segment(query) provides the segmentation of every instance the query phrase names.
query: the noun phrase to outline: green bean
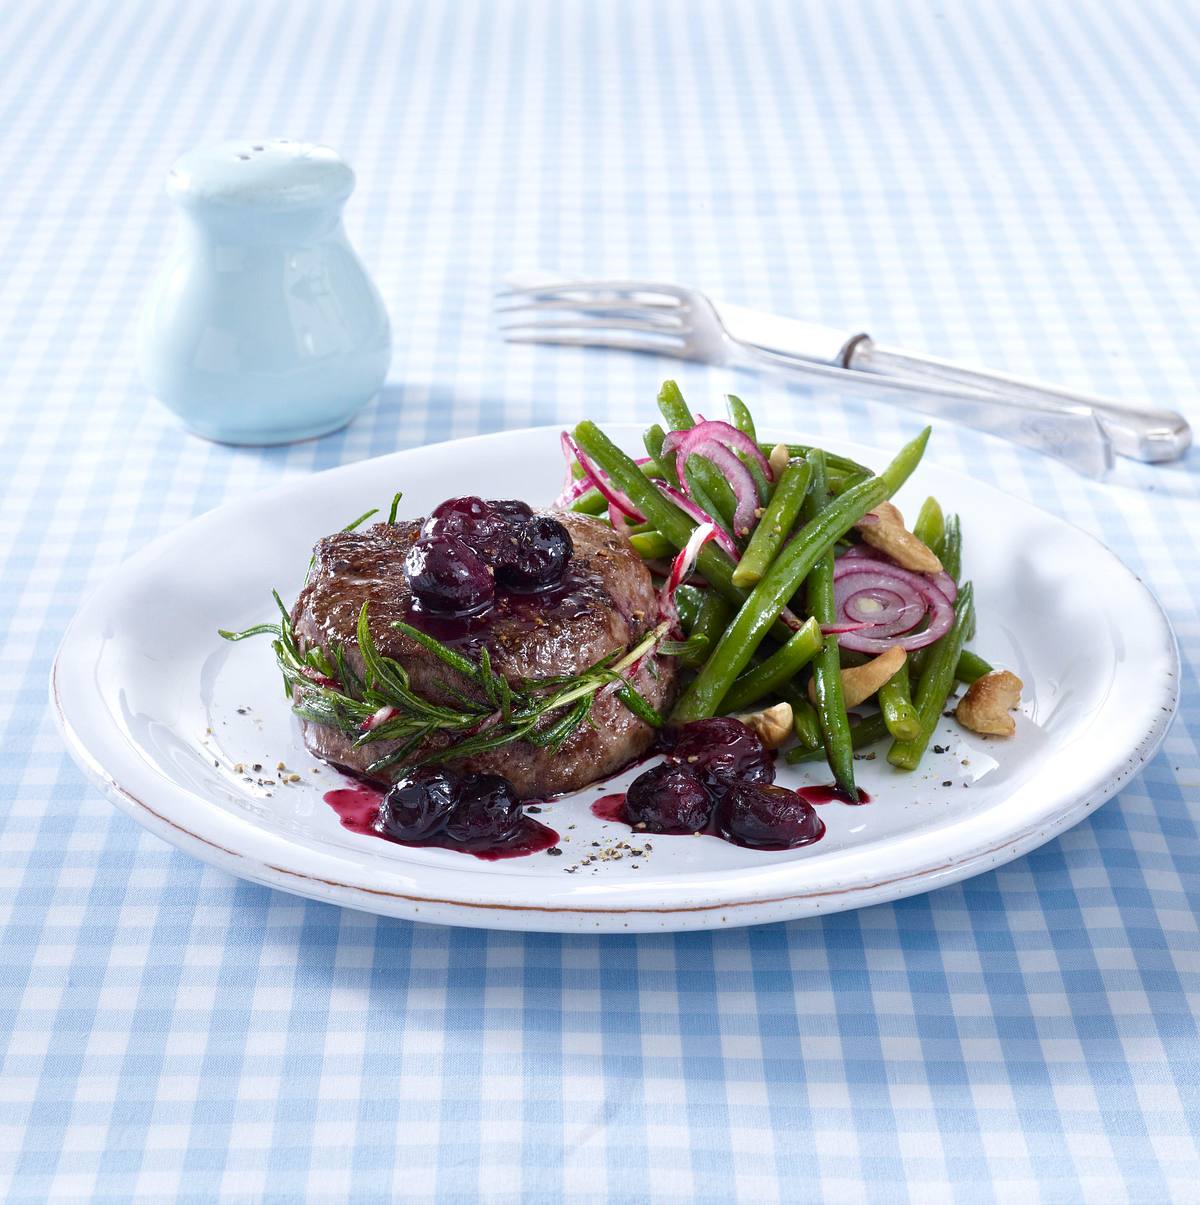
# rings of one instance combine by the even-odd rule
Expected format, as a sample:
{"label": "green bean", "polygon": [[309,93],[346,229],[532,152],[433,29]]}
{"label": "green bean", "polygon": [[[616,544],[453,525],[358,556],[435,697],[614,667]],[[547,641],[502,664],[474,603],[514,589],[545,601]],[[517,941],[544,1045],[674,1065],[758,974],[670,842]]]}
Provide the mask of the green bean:
{"label": "green bean", "polygon": [[936,498],[929,496],[923,504],[912,529],[913,534],[936,553],[942,543],[945,527],[942,509]]}
{"label": "green bean", "polygon": [[789,462],[780,475],[773,495],[755,528],[749,543],[732,575],[733,584],[749,588],[760,580],[793,528],[808,490],[813,470],[807,459]]}
{"label": "green bean", "polygon": [[775,485],[767,476],[757,459],[739,452],[737,455],[749,472],[754,481],[760,505],[765,506],[769,501],[773,493]]}
{"label": "green bean", "polygon": [[696,669],[706,661],[733,615],[733,607],[713,589],[696,591],[703,596],[691,622],[683,621],[691,639],[702,638],[704,642],[701,646],[680,659],[686,665]]}
{"label": "green bean", "polygon": [[740,711],[768,695],[775,693],[783,683],[789,681],[815,656],[822,646],[821,626],[811,617],[782,647],[737,678],[721,701],[720,710],[724,712]]}
{"label": "green bean", "polygon": [[969,684],[993,671],[993,666],[977,654],[970,650],[964,649],[961,653],[955,669],[955,677],[962,682]]}
{"label": "green bean", "polygon": [[569,511],[597,516],[603,514],[607,508],[607,501],[600,492],[595,489],[591,489],[577,498],[569,506]]}
{"label": "green bean", "polygon": [[[620,449],[591,421],[586,420],[577,425],[573,433],[575,439],[584,452],[630,499],[647,520],[679,550],[685,546],[697,524],[666,497],[640,472],[637,464]],[[711,587],[738,608],[742,607],[750,593],[732,584],[733,561],[711,541],[703,547],[697,557],[697,569]],[[782,643],[790,637],[794,629],[780,620],[771,625],[771,634]],[[883,486],[877,485],[871,492],[872,501],[868,500],[856,514],[863,513],[879,501]],[[851,507],[858,507],[858,501],[851,499]]]}
{"label": "green bean", "polygon": [[[685,546],[697,524],[647,480],[635,462],[616,446],[594,423],[585,420],[577,426],[573,435],[585,453],[627,495],[637,508],[677,551]],[[732,584],[733,561],[711,541],[702,548],[697,558],[697,569],[711,587],[736,607],[741,607],[749,593]],[[773,627],[771,635],[781,643],[790,638],[793,629],[780,620]]]}
{"label": "green bean", "polygon": [[915,770],[935,730],[954,683],[955,671],[974,611],[973,586],[968,581],[960,588],[955,605],[955,619],[949,631],[933,645],[918,684],[915,701],[921,728],[919,735],[915,739],[893,742],[888,754],[888,762],[902,769]]}
{"label": "green bean", "polygon": [[[849,458],[825,451],[827,473],[831,485],[834,478],[849,477],[869,477],[874,475],[871,469]],[[807,458],[814,449],[812,445],[785,443],[790,459]],[[759,441],[758,446],[768,458],[778,444]]]}
{"label": "green bean", "polygon": [[920,721],[910,694],[909,670],[907,662],[877,691],[877,699],[887,730],[892,737],[898,740],[909,740],[917,737],[921,729]]}
{"label": "green bean", "polygon": [[660,424],[654,424],[643,433],[643,442],[649,457],[659,468],[664,479],[673,487],[678,489],[680,484],[676,472],[674,458],[663,454],[663,445],[666,433]]}
{"label": "green bean", "polygon": [[[946,521],[946,529],[939,555],[944,569],[957,582],[962,574],[962,542],[960,521],[957,515],[950,515]],[[976,616],[973,609],[966,633],[966,640],[972,640],[976,633]]]}
{"label": "green bean", "polygon": [[[623,452],[592,422],[585,420],[575,428],[574,437],[587,456],[595,462],[630,499],[646,519],[678,549],[684,547],[697,524],[640,474],[637,464]],[[701,549],[697,559],[698,570],[707,581],[736,605],[740,605],[747,595],[732,584],[733,561],[711,542]]]}
{"label": "green bean", "polygon": [[712,716],[719,701],[751,659],[758,646],[816,563],[854,523],[883,499],[887,487],[881,479],[872,478],[844,494],[803,527],[775,559],[726,630],[715,652],[677,703],[675,715],[678,720],[685,721]]}
{"label": "green bean", "polygon": [[[961,575],[961,526],[957,514],[952,514],[945,517],[944,532],[940,547],[934,548],[942,562],[943,568],[956,583]],[[913,653],[909,660],[911,678],[919,679],[932,652],[932,647],[928,646]],[[966,637],[968,641],[973,638],[975,629],[975,615],[973,611]]]}
{"label": "green bean", "polygon": [[927,426],[915,438],[905,445],[880,475],[888,489],[888,497],[893,496],[911,475],[921,460],[931,434],[931,428]]}
{"label": "green bean", "polygon": [[[694,455],[687,458],[685,469],[689,493],[699,506],[732,535],[733,531],[732,517],[736,509],[736,497],[728,481],[718,468],[702,456]],[[658,405],[671,432],[689,430],[697,424],[676,382],[669,380],[663,383],[658,396]],[[658,453],[653,453],[661,463],[671,458],[670,454],[664,457],[660,448]],[[673,466],[669,471],[671,477],[678,476]]]}
{"label": "green bean", "polygon": [[708,592],[693,585],[683,584],[678,587],[674,595],[674,599],[681,624],[685,630],[690,633],[705,597]]}
{"label": "green bean", "polygon": [[[826,636],[813,662],[813,691],[827,759],[838,787],[845,792],[851,802],[857,802],[858,794],[854,779],[853,754],[849,722],[843,696],[838,640],[835,635]],[[831,545],[813,564],[806,581],[808,609],[817,623],[832,624],[836,618],[836,604],[834,594],[834,553]],[[804,515],[812,523],[831,507],[826,485],[825,457],[822,451],[812,454],[812,488],[804,504]]]}
{"label": "green bean", "polygon": [[677,383],[673,380],[665,380],[656,399],[669,431],[688,430],[697,425]]}
{"label": "green bean", "polygon": [[[888,735],[887,729],[882,714],[875,714],[850,725],[850,735],[852,749],[857,750],[874,744]],[[806,748],[798,745],[785,754],[785,759],[790,765],[817,760],[825,755],[823,746]]]}
{"label": "green bean", "polygon": [[[574,512],[596,515],[606,513],[608,502],[600,492],[594,488],[581,495],[572,502],[568,509]],[[635,466],[644,477],[652,479],[660,475],[660,468],[654,461],[639,466],[634,462]],[[572,464],[572,474],[576,479],[582,475],[582,471],[577,464]]]}
{"label": "green bean", "polygon": [[701,466],[709,463],[698,456],[689,457],[684,467],[684,473],[687,484],[686,492],[696,504],[720,526],[730,536],[734,535],[733,520],[736,500],[727,483],[717,474],[728,498],[728,505],[720,495],[721,491],[714,493],[709,487],[715,484],[711,479],[711,474],[705,474]]}
{"label": "green bean", "polygon": [[727,394],[726,401],[731,424],[751,439],[756,441],[756,433],[754,420],[749,409],[741,399],[735,395]]}
{"label": "green bean", "polygon": [[843,475],[832,473],[828,475],[827,483],[830,494],[837,497],[849,489],[875,475],[868,473],[855,473]]}
{"label": "green bean", "polygon": [[886,487],[881,480],[874,478],[848,492],[807,523],[775,560],[753,590],[722,638],[714,654],[677,704],[675,716],[684,721],[712,715],[716,705],[737,676],[747,665],[764,636],[822,555],[831,550],[836,539],[881,500]]}
{"label": "green bean", "polygon": [[935,549],[942,562],[943,569],[957,582],[961,574],[961,526],[957,514],[951,514],[945,518],[943,538],[939,547]]}
{"label": "green bean", "polygon": [[794,680],[780,687],[779,692],[783,700],[791,705],[793,713],[793,728],[797,739],[804,748],[823,752],[819,722],[816,712],[800,685]]}
{"label": "green bean", "polygon": [[659,532],[652,530],[632,534],[628,537],[634,549],[643,560],[663,560],[672,558],[675,554],[676,550],[669,540]]}

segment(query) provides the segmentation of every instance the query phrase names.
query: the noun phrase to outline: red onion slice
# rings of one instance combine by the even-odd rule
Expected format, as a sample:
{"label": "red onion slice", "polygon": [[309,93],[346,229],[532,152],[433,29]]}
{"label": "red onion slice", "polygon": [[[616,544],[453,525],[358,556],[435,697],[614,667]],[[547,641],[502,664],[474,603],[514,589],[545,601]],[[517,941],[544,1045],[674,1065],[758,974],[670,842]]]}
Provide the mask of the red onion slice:
{"label": "red onion slice", "polygon": [[[839,633],[839,644],[846,649],[871,654],[879,654],[896,644],[910,652],[932,644],[949,630],[954,618],[953,604],[935,580],[902,568],[885,559],[861,553],[841,556],[835,566],[835,596],[838,623],[868,625]],[[927,628],[913,631],[927,615],[929,620]]]}
{"label": "red onion slice", "polygon": [[717,524],[713,518],[691,499],[665,483],[658,483],[659,490],[681,510],[701,526],[708,524],[714,526],[714,534],[713,538],[720,548],[736,562],[740,559],[740,553],[730,536]]}
{"label": "red onion slice", "polygon": [[769,481],[775,478],[768,459],[749,436],[731,424],[720,420],[702,420],[689,430],[669,432],[664,441],[664,450],[671,451],[681,440],[688,439],[698,442],[713,440],[738,453],[745,454],[757,463]]}
{"label": "red onion slice", "polygon": [[560,446],[563,453],[565,466],[565,477],[560,493],[552,505],[557,509],[564,509],[591,487],[586,477],[576,479],[571,468],[574,462],[574,443],[566,430],[560,432]]}
{"label": "red onion slice", "polygon": [[[840,555],[839,561],[857,559],[874,561],[890,566],[895,563],[883,552],[865,544],[855,544]],[[943,570],[937,574],[922,575],[944,594],[952,604],[956,601],[958,588],[953,578]]]}
{"label": "red onion slice", "polygon": [[600,492],[609,504],[637,523],[645,522],[644,518],[625,494],[615,487],[600,470],[595,467],[565,431],[562,437],[565,442],[564,447],[569,443],[575,457],[584,471],[584,479]]}
{"label": "red onion slice", "polygon": [[688,489],[684,468],[690,455],[699,455],[710,461],[727,480],[735,496],[734,528],[739,535],[746,536],[753,527],[759,502],[757,483],[747,467],[736,453],[741,452],[750,456],[760,467],[769,481],[774,476],[768,460],[749,437],[730,424],[718,421],[702,421],[689,430],[668,432],[663,444],[664,453],[675,452],[677,474],[681,483]]}
{"label": "red onion slice", "polygon": [[942,571],[928,578],[936,588],[941,591],[952,604],[956,601],[958,590],[957,584],[949,573]]}
{"label": "red onion slice", "polygon": [[[607,476],[594,466],[580,451],[567,431],[563,431],[559,434],[566,465],[566,477],[559,495],[552,504],[552,509],[566,509],[581,496],[596,488],[611,505],[616,505],[625,515],[639,523],[643,521],[628,498],[608,481]],[[583,476],[576,478],[572,471],[572,461],[577,461],[583,470]],[[634,460],[639,467],[650,462],[649,456]]]}

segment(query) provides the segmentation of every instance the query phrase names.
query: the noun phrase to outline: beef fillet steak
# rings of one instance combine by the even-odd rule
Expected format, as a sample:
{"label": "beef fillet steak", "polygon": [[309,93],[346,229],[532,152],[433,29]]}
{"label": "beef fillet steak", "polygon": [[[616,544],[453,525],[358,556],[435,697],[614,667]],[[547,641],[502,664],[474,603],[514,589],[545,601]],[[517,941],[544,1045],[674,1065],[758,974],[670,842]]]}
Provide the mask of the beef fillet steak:
{"label": "beef fillet steak", "polygon": [[[420,611],[403,571],[406,554],[421,532],[422,520],[404,521],[329,535],[316,544],[314,565],[291,613],[299,648],[340,646],[354,671],[364,672],[355,637],[360,608],[367,601],[371,636],[379,652],[400,662],[409,673],[412,690],[433,701],[454,705],[446,684],[479,699],[480,690],[390,624],[400,619],[477,659],[480,648],[486,645],[493,668],[515,686],[523,680],[579,674],[610,653],[625,653],[654,627],[657,616],[656,597],[647,569],[622,535],[592,518],[574,513],[549,512],[567,528],[575,550],[561,584],[539,595],[498,590],[494,607],[470,620],[444,619]],[[590,715],[556,752],[518,741],[447,764],[463,771],[502,774],[525,800],[576,790],[615,771],[644,753],[654,740],[654,730],[628,710],[612,691],[601,691]],[[398,747],[395,742],[380,741],[356,747],[352,738],[335,729],[302,721],[306,746],[319,758],[364,776],[368,766]],[[677,678],[674,660],[651,653],[643,658],[632,683],[652,707],[664,712],[673,700]],[[380,781],[390,781],[396,770],[384,771]]]}

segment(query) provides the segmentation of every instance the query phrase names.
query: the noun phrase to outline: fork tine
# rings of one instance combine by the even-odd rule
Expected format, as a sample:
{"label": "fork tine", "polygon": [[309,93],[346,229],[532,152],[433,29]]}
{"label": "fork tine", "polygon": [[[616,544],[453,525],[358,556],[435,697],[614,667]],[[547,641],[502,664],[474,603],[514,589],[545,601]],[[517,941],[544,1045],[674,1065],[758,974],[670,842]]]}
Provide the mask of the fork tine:
{"label": "fork tine", "polygon": [[622,281],[596,281],[592,282],[569,282],[521,287],[505,287],[497,292],[498,296],[538,298],[566,298],[576,295],[582,295],[593,300],[609,296],[623,300],[640,295],[663,296],[671,299],[677,304],[685,304],[688,299],[688,291],[675,285],[650,282]]}
{"label": "fork tine", "polygon": [[582,336],[601,336],[608,332],[626,332],[645,336],[649,339],[686,342],[687,332],[680,330],[668,330],[636,321],[622,320],[598,323],[590,323],[568,320],[551,320],[549,321],[515,322],[499,325],[501,333],[518,332],[532,333],[545,332],[576,331]]}
{"label": "fork tine", "polygon": [[579,347],[611,348],[632,351],[647,352],[684,359],[690,358],[688,345],[680,339],[666,339],[628,333],[606,336],[597,332],[574,334],[563,331],[544,332],[535,329],[523,334],[520,330],[509,329],[502,332],[504,339],[512,343],[539,344],[552,344]]}
{"label": "fork tine", "polygon": [[689,329],[679,324],[664,325],[656,321],[632,317],[594,318],[577,317],[551,318],[539,318],[531,314],[528,320],[510,320],[498,324],[501,330],[525,329],[534,330],[575,330],[586,331],[617,330],[637,332],[667,337],[686,338]]}
{"label": "fork tine", "polygon": [[625,300],[603,301],[599,300],[549,299],[541,300],[530,298],[513,300],[512,304],[502,304],[499,300],[494,307],[495,313],[522,312],[578,311],[584,313],[639,313],[654,314],[680,322],[683,318],[675,318],[683,308],[676,303],[648,302],[636,302]]}

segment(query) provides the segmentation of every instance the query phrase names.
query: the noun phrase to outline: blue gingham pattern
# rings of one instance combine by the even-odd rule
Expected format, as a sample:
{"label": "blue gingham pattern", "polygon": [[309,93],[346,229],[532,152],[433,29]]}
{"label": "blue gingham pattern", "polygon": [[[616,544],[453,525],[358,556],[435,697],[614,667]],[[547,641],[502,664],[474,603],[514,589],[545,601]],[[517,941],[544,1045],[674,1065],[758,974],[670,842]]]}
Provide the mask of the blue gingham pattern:
{"label": "blue gingham pattern", "polygon": [[[512,267],[662,277],[784,313],[865,326],[889,342],[1184,408],[1197,422],[1199,8],[1192,2],[633,0],[333,3],[329,0],[5,0],[0,28],[0,1198],[488,1200],[1022,1202],[1198,1200],[1200,850],[1193,807],[1200,797],[1200,459],[1158,470],[1124,466],[1121,484],[1097,487],[1046,461],[951,427],[932,453],[1097,533],[1154,588],[1173,618],[1184,654],[1182,711],[1160,755],[1105,808],[1037,853],[977,879],[892,906],[753,930],[642,937],[525,936],[423,927],[340,911],[234,880],[175,852],[113,812],[65,757],[44,703],[54,646],[82,596],[137,547],[226,500],[339,463],[458,435],[577,418],[641,419],[668,370],[697,398],[729,387],[723,373],[613,353],[503,347],[490,326],[490,290]],[[289,448],[241,452],[191,439],[138,385],[134,356],[138,301],[172,234],[161,178],[178,151],[207,140],[258,133],[322,140],[342,149],[360,176],[347,221],[389,304],[397,341],[391,381],[382,398],[340,435]],[[915,425],[901,410],[788,387],[771,419],[890,446]]]}

